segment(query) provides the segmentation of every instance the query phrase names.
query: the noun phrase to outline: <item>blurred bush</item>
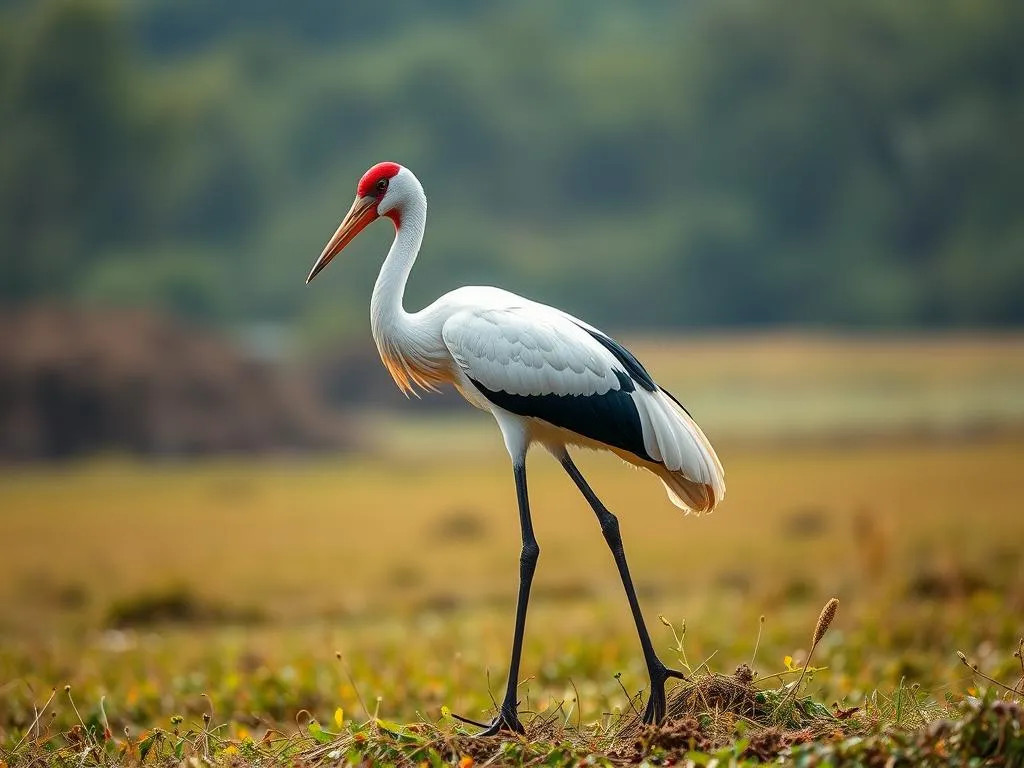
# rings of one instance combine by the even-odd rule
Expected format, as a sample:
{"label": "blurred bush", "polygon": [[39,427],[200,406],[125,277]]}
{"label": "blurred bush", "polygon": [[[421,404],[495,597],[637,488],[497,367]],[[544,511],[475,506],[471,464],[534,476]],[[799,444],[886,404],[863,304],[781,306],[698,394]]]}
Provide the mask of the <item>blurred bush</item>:
{"label": "blurred bush", "polygon": [[252,607],[233,607],[201,598],[184,585],[173,585],[159,589],[139,593],[113,602],[106,614],[105,624],[109,627],[118,629],[148,627],[170,624],[204,625],[209,624],[234,624],[251,625],[265,620],[264,612]]}
{"label": "blurred bush", "polygon": [[226,452],[258,452],[346,446],[350,440],[337,415],[325,409],[304,382],[264,361],[252,359],[224,340],[145,312],[39,307],[29,310],[0,312],[0,459],[60,458],[103,450],[162,456],[176,456]]}

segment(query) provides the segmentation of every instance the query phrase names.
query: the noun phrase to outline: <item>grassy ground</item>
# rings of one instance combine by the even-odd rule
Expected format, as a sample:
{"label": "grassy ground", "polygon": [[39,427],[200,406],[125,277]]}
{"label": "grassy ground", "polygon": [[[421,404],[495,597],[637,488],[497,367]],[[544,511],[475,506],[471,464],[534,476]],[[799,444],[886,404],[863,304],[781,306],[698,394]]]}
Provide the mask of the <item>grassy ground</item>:
{"label": "grassy ground", "polygon": [[[694,673],[672,696],[675,725],[664,731],[641,730],[631,724],[646,678],[621,587],[593,515],[552,460],[539,453],[530,459],[531,497],[542,552],[527,629],[520,704],[532,738],[501,745],[471,741],[449,712],[484,720],[505,682],[519,546],[511,473],[496,437],[459,452],[467,432],[436,431],[427,451],[411,429],[397,451],[347,458],[147,464],[112,459],[62,467],[7,468],[0,479],[0,763],[193,763],[333,764],[341,761],[542,763],[681,761],[687,754],[698,764],[771,758],[782,749],[803,765],[904,754],[905,763],[962,764],[965,754],[1002,755],[1004,766],[1024,762],[1021,712],[992,698],[1011,694],[983,676],[1013,687],[1024,673],[1018,654],[1024,608],[1024,570],[1021,566],[1024,439],[1009,432],[952,432],[937,440],[722,440],[730,492],[721,510],[699,520],[678,515],[655,480],[606,457],[583,455],[580,467],[620,519],[628,555],[657,648],[665,660]],[[836,595],[839,613],[813,653],[811,673],[794,689],[822,604]],[[998,367],[1001,347],[978,365]]]}
{"label": "grassy ground", "polygon": [[[378,715],[393,721],[442,721],[443,707],[481,719],[503,683],[515,586],[518,538],[508,469],[498,453],[457,462],[393,465],[375,460],[146,466],[117,462],[6,474],[0,483],[2,626],[0,739],[8,750],[26,733],[54,686],[58,689],[43,721],[51,735],[103,717],[122,744],[157,726],[171,732],[173,715],[200,734],[206,712],[228,747],[276,728],[291,733],[310,716],[328,725],[339,708],[350,723]],[[633,568],[660,651],[671,662],[730,673],[744,661],[766,677],[805,657],[818,609],[835,594],[843,609],[815,655],[816,672],[807,690],[819,702],[863,707],[911,686],[926,710],[971,692],[977,681],[954,654],[960,648],[987,673],[1013,686],[1020,671],[1014,658],[1024,591],[1019,555],[1024,526],[1017,501],[1024,493],[1024,443],[1010,440],[980,444],[724,450],[732,490],[723,509],[703,519],[685,518],[668,505],[657,482],[609,460],[589,455],[583,465],[620,518]],[[553,463],[538,454],[531,475],[537,530],[543,548],[525,654],[524,710],[612,728],[646,680],[613,566],[592,516]],[[686,630],[683,649],[657,615]],[[753,653],[762,614],[766,616],[756,658]]]}

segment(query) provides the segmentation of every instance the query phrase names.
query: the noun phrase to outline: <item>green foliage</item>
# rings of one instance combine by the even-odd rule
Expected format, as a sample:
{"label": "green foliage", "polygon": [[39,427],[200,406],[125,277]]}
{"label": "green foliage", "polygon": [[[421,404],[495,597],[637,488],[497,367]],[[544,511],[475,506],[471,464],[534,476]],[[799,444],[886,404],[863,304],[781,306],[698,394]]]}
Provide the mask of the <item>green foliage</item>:
{"label": "green foliage", "polygon": [[49,1],[4,7],[0,75],[0,123],[5,139],[0,174],[0,301],[58,296],[150,303],[217,322],[313,319],[339,300],[362,307],[387,233],[365,236],[325,290],[301,292],[301,277],[345,208],[359,172],[376,160],[393,157],[416,169],[434,203],[427,243],[429,262],[417,274],[410,301],[420,303],[458,282],[500,282],[616,326],[785,323],[851,323],[860,325],[1013,324],[1024,320],[1024,231],[1015,204],[1024,181],[1023,7],[994,0],[942,0],[924,7],[877,0],[846,2],[644,4],[531,2],[509,6],[453,0],[427,7],[407,2],[327,11],[321,4],[158,2],[131,4],[114,0]]}

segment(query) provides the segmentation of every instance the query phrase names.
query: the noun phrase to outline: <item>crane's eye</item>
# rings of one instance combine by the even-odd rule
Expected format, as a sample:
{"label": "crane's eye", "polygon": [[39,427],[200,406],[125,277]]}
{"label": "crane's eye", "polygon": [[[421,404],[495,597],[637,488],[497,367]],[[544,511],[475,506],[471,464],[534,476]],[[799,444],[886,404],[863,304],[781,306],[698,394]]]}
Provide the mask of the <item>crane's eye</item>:
{"label": "crane's eye", "polygon": [[382,178],[377,181],[376,185],[376,190],[379,195],[383,195],[386,191],[388,187],[389,182],[387,178]]}

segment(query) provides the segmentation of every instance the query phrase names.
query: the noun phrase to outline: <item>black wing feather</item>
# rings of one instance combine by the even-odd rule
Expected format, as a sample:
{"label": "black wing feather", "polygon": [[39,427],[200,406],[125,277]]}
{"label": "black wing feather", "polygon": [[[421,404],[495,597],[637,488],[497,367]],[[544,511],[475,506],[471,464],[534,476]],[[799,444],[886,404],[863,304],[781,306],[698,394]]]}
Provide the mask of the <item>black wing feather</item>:
{"label": "black wing feather", "polygon": [[659,388],[651,376],[637,358],[628,350],[614,339],[594,330],[580,326],[613,355],[623,366],[630,375],[641,387],[650,392],[654,392]]}
{"label": "black wing feather", "polygon": [[653,460],[646,451],[640,416],[630,393],[635,390],[631,379],[623,372],[615,371],[622,389],[609,391],[599,395],[559,395],[555,394],[521,395],[492,390],[472,378],[469,379],[490,402],[517,415],[536,418],[594,440],[629,452],[648,461]]}

